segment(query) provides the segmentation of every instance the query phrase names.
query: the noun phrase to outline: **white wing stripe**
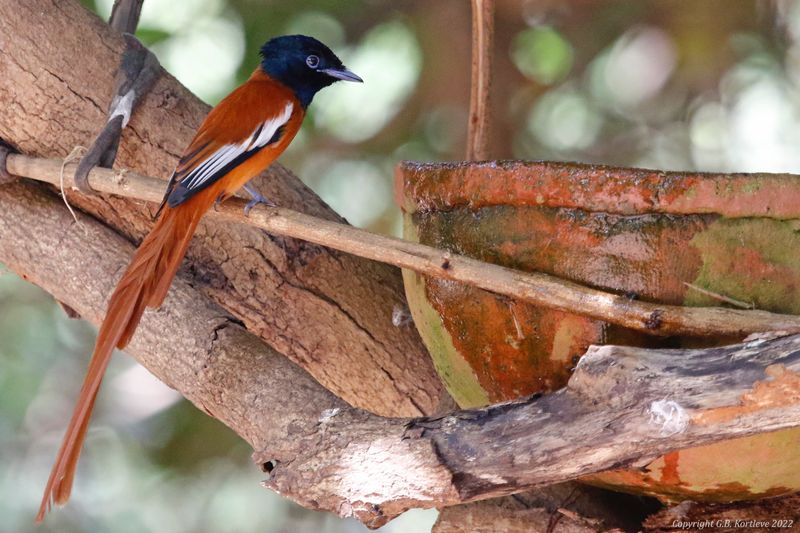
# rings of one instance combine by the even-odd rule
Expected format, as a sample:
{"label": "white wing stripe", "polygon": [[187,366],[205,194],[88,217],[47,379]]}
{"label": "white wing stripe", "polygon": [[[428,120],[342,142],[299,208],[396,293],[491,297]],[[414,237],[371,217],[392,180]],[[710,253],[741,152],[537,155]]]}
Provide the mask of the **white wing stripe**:
{"label": "white wing stripe", "polygon": [[[280,128],[286,124],[290,118],[293,108],[293,103],[287,103],[282,113],[272,119],[265,122],[261,131],[258,137],[255,141],[254,145],[259,148],[265,146]],[[253,134],[255,136],[255,130]]]}
{"label": "white wing stripe", "polygon": [[257,126],[246,140],[238,144],[227,144],[221,147],[189,173],[183,181],[185,188],[193,189],[201,186],[218,171],[244,153],[264,147],[273,137],[280,127],[284,126],[290,119],[294,104],[288,103],[279,115],[264,122],[261,126],[260,132]]}
{"label": "white wing stripe", "polygon": [[192,183],[189,187],[193,188],[203,183],[218,170],[222,168],[226,164],[234,159],[242,151],[235,148],[239,148],[233,145],[225,145],[218,150],[209,158],[207,166],[193,178]]}
{"label": "white wing stripe", "polygon": [[226,145],[221,147],[188,174],[185,180],[187,188],[193,188],[202,177],[206,175],[208,170],[230,149],[230,145]]}

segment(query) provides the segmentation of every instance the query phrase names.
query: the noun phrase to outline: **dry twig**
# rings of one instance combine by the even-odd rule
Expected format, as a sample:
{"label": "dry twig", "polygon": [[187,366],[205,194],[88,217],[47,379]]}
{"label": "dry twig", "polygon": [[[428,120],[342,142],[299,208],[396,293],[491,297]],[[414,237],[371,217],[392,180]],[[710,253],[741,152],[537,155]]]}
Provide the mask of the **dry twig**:
{"label": "dry twig", "polygon": [[488,159],[489,132],[491,115],[490,110],[490,92],[494,26],[494,0],[472,0],[472,57],[471,90],[466,160],[483,160]]}
{"label": "dry twig", "polygon": [[685,286],[702,294],[722,302],[730,304],[743,309],[753,309],[755,308],[754,304],[735,299],[730,297],[701,287],[692,283],[684,282]]}
{"label": "dry twig", "polygon": [[[730,336],[778,330],[800,332],[800,317],[753,310],[749,311],[714,307],[686,307],[656,304],[631,300],[626,297],[590,288],[543,273],[527,273],[480,261],[420,244],[380,235],[286,209],[257,206],[247,218],[243,213],[244,200],[232,199],[210,215],[216,217],[261,228],[273,234],[293,237],[428,275],[458,281],[533,304],[578,314],[655,335]],[[89,183],[94,190],[159,203],[165,188],[165,181],[129,172],[121,182],[113,170],[97,168],[89,174]],[[8,171],[19,176],[57,184],[62,162],[12,154],[7,157]]]}

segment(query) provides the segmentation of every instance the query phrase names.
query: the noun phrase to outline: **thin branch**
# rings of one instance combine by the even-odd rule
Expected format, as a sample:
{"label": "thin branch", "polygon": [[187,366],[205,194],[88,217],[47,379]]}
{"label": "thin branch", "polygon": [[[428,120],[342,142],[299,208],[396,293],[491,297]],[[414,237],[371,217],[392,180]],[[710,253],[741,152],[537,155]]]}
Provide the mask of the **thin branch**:
{"label": "thin branch", "polygon": [[135,33],[139,20],[143,2],[145,0],[115,0],[112,8],[112,12],[110,16],[109,25],[121,33]]}
{"label": "thin branch", "polygon": [[[631,300],[626,297],[590,288],[543,273],[527,273],[488,263],[416,243],[379,235],[286,209],[257,206],[247,218],[243,213],[244,200],[233,199],[209,214],[222,219],[259,227],[273,234],[294,237],[363,257],[408,269],[427,275],[461,282],[537,305],[578,314],[655,335],[684,335],[695,336],[740,335],[777,330],[800,332],[800,317],[753,310],[749,311],[714,307],[686,307],[656,304]],[[130,172],[121,173],[96,167],[89,175],[90,186],[98,191],[154,202],[161,200],[165,187],[164,181]],[[62,161],[12,154],[6,159],[9,173],[51,183],[57,183]]]}
{"label": "thin branch", "polygon": [[687,287],[702,294],[710,297],[722,302],[744,309],[753,309],[755,308],[754,304],[735,299],[730,297],[701,287],[692,283],[684,282],[683,284]]}
{"label": "thin branch", "polygon": [[472,51],[471,92],[466,160],[484,160],[488,158],[489,133],[491,116],[490,107],[490,96],[491,74],[494,28],[494,0],[472,0]]}

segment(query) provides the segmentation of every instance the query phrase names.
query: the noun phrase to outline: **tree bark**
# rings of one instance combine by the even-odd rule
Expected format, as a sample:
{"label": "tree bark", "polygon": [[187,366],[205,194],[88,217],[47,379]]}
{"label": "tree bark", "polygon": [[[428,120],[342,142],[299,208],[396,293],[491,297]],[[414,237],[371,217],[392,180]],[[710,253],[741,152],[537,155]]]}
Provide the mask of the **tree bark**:
{"label": "tree bark", "polygon": [[[433,412],[444,393],[428,356],[414,328],[392,326],[393,306],[405,304],[398,270],[297,240],[272,237],[261,230],[206,219],[201,223],[188,254],[186,269],[193,284],[243,322],[247,328],[312,373],[320,382],[348,402],[382,414],[410,416]],[[0,117],[0,136],[26,154],[64,158],[76,145],[87,144],[103,124],[123,43],[121,36],[73,0],[0,0],[0,100],[5,105]],[[123,134],[117,166],[166,179],[208,108],[166,72],[142,101]],[[137,242],[151,227],[150,210],[146,204],[115,197],[87,197],[67,192],[70,204],[95,216],[130,239]],[[257,188],[280,205],[328,219],[342,220],[286,169],[276,164],[254,182]],[[114,277],[114,272],[103,272],[103,277]]]}
{"label": "tree bark", "polygon": [[[582,358],[566,388],[552,394],[434,418],[412,419],[381,419],[355,410],[331,413],[317,431],[296,444],[301,452],[287,465],[278,464],[265,484],[311,508],[347,509],[369,525],[377,525],[410,507],[431,507],[507,495],[532,487],[574,479],[593,472],[634,465],[676,449],[800,425],[800,335],[771,340],[760,339],[738,345],[702,350],[651,350],[614,346],[592,347]],[[258,461],[270,461],[270,452],[255,454]]]}

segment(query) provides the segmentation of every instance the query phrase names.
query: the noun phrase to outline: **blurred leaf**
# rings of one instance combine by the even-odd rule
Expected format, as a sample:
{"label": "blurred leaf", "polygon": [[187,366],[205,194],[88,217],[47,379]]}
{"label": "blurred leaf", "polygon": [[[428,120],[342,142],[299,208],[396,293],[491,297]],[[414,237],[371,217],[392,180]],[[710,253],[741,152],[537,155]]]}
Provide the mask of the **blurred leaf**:
{"label": "blurred leaf", "polygon": [[569,42],[555,29],[545,26],[540,26],[520,32],[514,40],[512,50],[512,59],[521,72],[528,77],[545,85],[553,84],[563,79],[569,72],[573,63],[573,51]]}
{"label": "blurred leaf", "polygon": [[162,30],[150,28],[141,28],[137,30],[136,35],[146,46],[151,46],[167,39],[172,35],[169,32]]}

